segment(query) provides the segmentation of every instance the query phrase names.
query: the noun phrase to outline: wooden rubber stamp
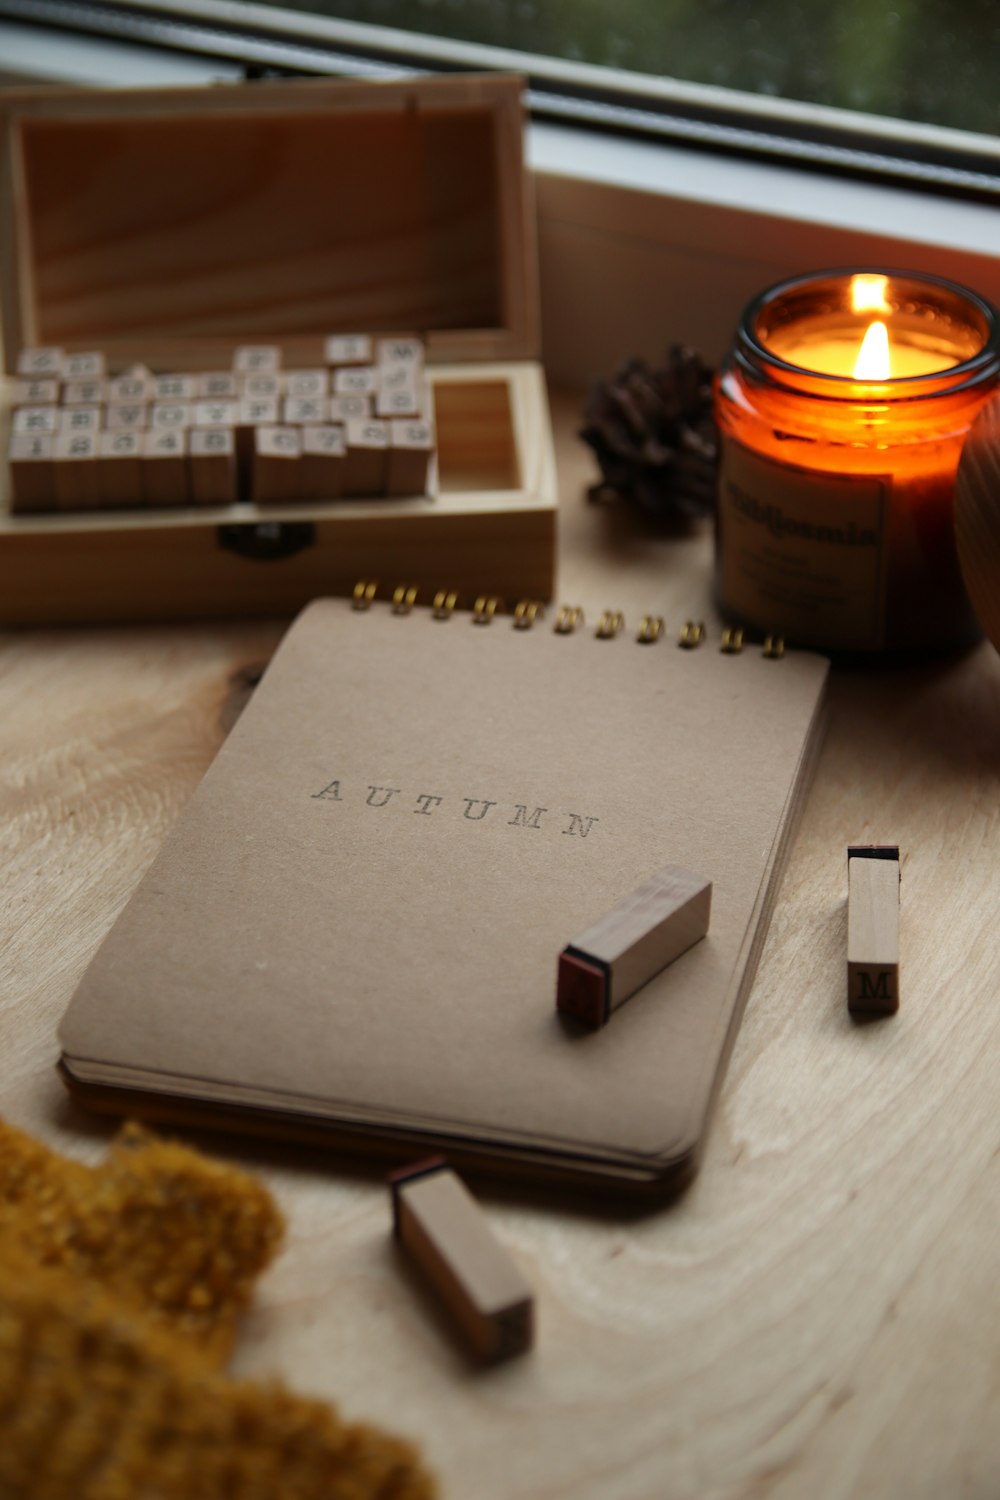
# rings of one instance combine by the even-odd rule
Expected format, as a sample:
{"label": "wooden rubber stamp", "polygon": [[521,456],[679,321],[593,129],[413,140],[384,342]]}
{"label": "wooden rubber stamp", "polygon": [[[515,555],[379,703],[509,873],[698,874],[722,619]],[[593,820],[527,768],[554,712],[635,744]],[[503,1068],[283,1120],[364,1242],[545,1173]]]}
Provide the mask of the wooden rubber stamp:
{"label": "wooden rubber stamp", "polygon": [[395,496],[410,495],[423,495],[427,492],[429,468],[434,451],[434,431],[429,423],[417,420],[396,419],[389,422],[390,444],[387,468],[386,494]]}
{"label": "wooden rubber stamp", "polygon": [[339,368],[334,371],[332,387],[334,396],[351,395],[372,395],[376,392],[378,383],[376,370],[370,366],[358,366],[356,367]]}
{"label": "wooden rubber stamp", "polygon": [[61,371],[62,379],[66,382],[103,380],[106,375],[106,362],[104,354],[98,351],[68,354],[64,359]]}
{"label": "wooden rubber stamp", "polygon": [[344,423],[352,419],[366,419],[373,414],[371,397],[366,394],[331,396],[329,404],[329,421],[336,423]]}
{"label": "wooden rubber stamp", "polygon": [[174,507],[188,504],[190,500],[190,481],[187,448],[189,428],[172,428],[152,430],[141,435],[142,462],[141,487],[143,504],[152,507]]}
{"label": "wooden rubber stamp", "polygon": [[349,419],[345,424],[347,452],[344,480],[344,493],[350,497],[377,496],[385,493],[389,438],[387,423],[371,420]]}
{"label": "wooden rubber stamp", "polygon": [[151,407],[149,413],[149,427],[151,431],[183,430],[194,425],[194,403],[185,401],[155,401]]}
{"label": "wooden rubber stamp", "polygon": [[286,397],[307,400],[326,398],[330,393],[330,381],[328,371],[324,368],[318,369],[299,369],[286,372],[285,392]]}
{"label": "wooden rubber stamp", "polygon": [[263,426],[255,429],[251,492],[254,503],[286,503],[299,498],[301,438],[298,429],[288,426]]}
{"label": "wooden rubber stamp", "polygon": [[898,845],[861,845],[848,847],[848,1007],[853,1015],[894,1014],[899,1008],[899,932],[900,868]]}
{"label": "wooden rubber stamp", "polygon": [[191,501],[201,505],[229,505],[237,499],[237,480],[235,434],[232,427],[195,427],[188,431],[188,463]]}
{"label": "wooden rubber stamp", "polygon": [[47,511],[56,509],[54,455],[55,438],[53,434],[13,433],[10,439],[8,456],[11,488],[11,509],[16,513]]}
{"label": "wooden rubber stamp", "polygon": [[150,423],[150,409],[145,403],[112,403],[105,408],[105,426],[108,431],[145,431]]}
{"label": "wooden rubber stamp", "polygon": [[677,865],[662,869],[591,926],[563,950],[558,959],[556,1009],[594,1028],[603,1025],[612,1013],[658,972],[707,934],[709,924],[712,887],[709,880]]}
{"label": "wooden rubber stamp", "polygon": [[424,360],[424,346],[421,339],[414,337],[380,338],[377,347],[377,363],[381,366],[387,365],[394,366],[405,365],[416,371],[422,368]]}
{"label": "wooden rubber stamp", "polygon": [[125,372],[107,382],[107,398],[108,402],[127,403],[149,402],[153,398],[155,381],[151,371],[143,365],[134,365]]}
{"label": "wooden rubber stamp", "polygon": [[98,486],[101,506],[111,508],[137,508],[143,505],[142,465],[142,434],[139,430],[120,429],[103,431],[98,434]]}
{"label": "wooden rubber stamp", "polygon": [[302,444],[300,498],[307,500],[326,500],[342,495],[346,462],[346,447],[343,427],[334,424],[306,425],[302,430]]}
{"label": "wooden rubber stamp", "polygon": [[424,413],[424,392],[419,384],[413,381],[395,385],[388,388],[380,386],[375,398],[375,415],[381,419],[406,418],[418,418]]}
{"label": "wooden rubber stamp", "polygon": [[394,1237],[421,1270],[454,1319],[472,1352],[482,1360],[495,1360],[519,1354],[531,1347],[534,1330],[534,1293],[516,1264],[494,1235],[479,1205],[442,1157],[434,1157],[390,1175]]}
{"label": "wooden rubber stamp", "polygon": [[240,396],[249,399],[277,399],[282,395],[283,387],[282,377],[277,373],[255,372],[240,376]]}
{"label": "wooden rubber stamp", "polygon": [[104,403],[107,397],[106,382],[101,378],[70,380],[63,385],[61,401],[63,406],[98,405]]}
{"label": "wooden rubber stamp", "polygon": [[220,400],[218,401],[199,401],[194,403],[192,410],[192,426],[196,428],[224,428],[235,427],[239,419],[239,400]]}
{"label": "wooden rubber stamp", "polygon": [[327,337],[324,346],[324,357],[328,365],[338,367],[370,364],[372,357],[372,339],[367,335],[351,334]]}
{"label": "wooden rubber stamp", "polygon": [[103,411],[100,406],[74,406],[61,408],[59,418],[59,431],[80,433],[89,432],[97,433],[101,430]]}
{"label": "wooden rubber stamp", "polygon": [[287,395],[282,402],[282,422],[289,425],[316,425],[325,424],[329,419],[329,398],[323,396],[305,397]]}
{"label": "wooden rubber stamp", "polygon": [[81,431],[63,430],[56,435],[54,448],[55,494],[58,510],[96,509],[100,504],[98,459],[98,431]]}
{"label": "wooden rubber stamp", "polygon": [[59,400],[60,382],[55,378],[22,379],[15,380],[12,393],[11,401],[12,407],[56,405]]}
{"label": "wooden rubber stamp", "polygon": [[60,423],[61,408],[53,405],[18,407],[12,414],[12,432],[17,435],[31,435],[54,434],[60,430]]}
{"label": "wooden rubber stamp", "polygon": [[[199,399],[198,380],[193,374],[165,374],[154,378],[152,399],[156,402],[188,402]],[[226,393],[209,393],[209,400],[213,394],[224,398]]]}
{"label": "wooden rubber stamp", "polygon": [[237,399],[240,394],[240,383],[238,377],[230,372],[209,372],[196,377],[195,382],[195,399],[206,400],[220,400]]}
{"label": "wooden rubber stamp", "polygon": [[62,348],[47,346],[45,347],[29,347],[21,350],[16,363],[16,373],[19,377],[31,379],[49,377],[60,379],[65,355]]}
{"label": "wooden rubber stamp", "polygon": [[258,345],[246,345],[237,347],[234,354],[233,363],[234,372],[242,374],[276,374],[281,368],[281,351],[278,346]]}

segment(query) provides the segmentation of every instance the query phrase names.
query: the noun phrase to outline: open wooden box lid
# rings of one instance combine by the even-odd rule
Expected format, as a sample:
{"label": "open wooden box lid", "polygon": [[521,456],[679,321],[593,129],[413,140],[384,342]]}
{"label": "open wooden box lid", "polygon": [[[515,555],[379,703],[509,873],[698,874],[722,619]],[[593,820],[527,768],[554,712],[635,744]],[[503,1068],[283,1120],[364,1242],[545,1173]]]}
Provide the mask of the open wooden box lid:
{"label": "open wooden box lid", "polygon": [[6,369],[12,370],[21,347],[44,345],[105,351],[113,367],[141,359],[160,370],[227,367],[237,343],[279,343],[289,364],[317,363],[319,336],[339,332],[411,331],[424,335],[432,361],[512,360],[539,356],[540,338],[535,228],[523,159],[521,85],[514,77],[448,76],[387,83],[292,82],[159,91],[15,90],[0,105],[0,296]]}

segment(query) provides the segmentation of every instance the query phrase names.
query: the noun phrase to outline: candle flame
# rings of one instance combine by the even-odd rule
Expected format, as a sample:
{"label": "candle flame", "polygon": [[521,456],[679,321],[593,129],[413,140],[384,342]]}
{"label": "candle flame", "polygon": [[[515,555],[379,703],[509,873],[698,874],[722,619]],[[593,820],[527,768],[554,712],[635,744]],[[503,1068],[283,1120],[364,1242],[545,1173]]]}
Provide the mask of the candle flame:
{"label": "candle flame", "polygon": [[850,287],[852,311],[858,313],[866,311],[887,312],[891,310],[886,298],[886,292],[888,279],[885,275],[859,274],[852,277]]}
{"label": "candle flame", "polygon": [[891,371],[888,334],[885,323],[875,320],[869,326],[863,340],[854,366],[853,375],[855,379],[870,381],[884,381],[889,379]]}

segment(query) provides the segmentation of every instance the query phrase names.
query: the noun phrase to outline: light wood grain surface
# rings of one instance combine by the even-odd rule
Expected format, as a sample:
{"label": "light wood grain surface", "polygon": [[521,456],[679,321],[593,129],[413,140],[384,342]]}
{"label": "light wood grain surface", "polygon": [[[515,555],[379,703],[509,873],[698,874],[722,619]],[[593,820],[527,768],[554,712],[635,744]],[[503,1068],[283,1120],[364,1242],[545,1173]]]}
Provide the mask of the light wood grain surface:
{"label": "light wood grain surface", "polygon": [[[472,1367],[391,1247],[389,1197],[379,1179],[323,1155],[200,1137],[209,1150],[252,1165],[274,1191],[289,1222],[288,1247],[263,1282],[235,1361],[240,1374],[273,1375],[419,1440],[451,1500],[752,1500],[985,1497],[1000,1495],[1000,1340],[997,1335],[1000,1240],[1000,940],[996,873],[1000,856],[1000,658],[987,644],[962,658],[833,673],[830,729],[697,1181],[679,1202],[632,1216],[491,1189],[480,1192],[494,1227],[538,1289],[538,1343],[532,1355],[485,1372]],[[56,1023],[83,969],[217,749],[238,697],[241,670],[268,657],[281,626],[249,623],[11,633],[0,651],[4,857],[0,874],[0,1113],[62,1150],[91,1161],[102,1153],[110,1128],[70,1105],[54,1072]],[[572,438],[577,401],[556,397],[562,500],[561,599],[583,604],[592,623],[602,608],[663,614],[673,631],[688,617],[711,619],[709,535],[669,541],[628,516],[585,503],[590,457]],[[845,1011],[846,846],[853,841],[901,844],[901,1012],[894,1018],[858,1025]]]}

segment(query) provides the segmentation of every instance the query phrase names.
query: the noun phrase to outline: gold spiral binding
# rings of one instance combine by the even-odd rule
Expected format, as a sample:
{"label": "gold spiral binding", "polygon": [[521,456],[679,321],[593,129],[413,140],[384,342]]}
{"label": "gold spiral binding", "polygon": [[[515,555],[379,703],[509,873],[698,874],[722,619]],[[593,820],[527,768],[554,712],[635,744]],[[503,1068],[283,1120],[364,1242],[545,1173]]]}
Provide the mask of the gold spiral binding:
{"label": "gold spiral binding", "polygon": [[544,606],[537,600],[522,599],[516,604],[513,619],[513,628],[522,630],[530,629],[538,617],[544,617]]}
{"label": "gold spiral binding", "polygon": [[566,634],[572,633],[577,626],[584,624],[584,612],[580,606],[568,606],[564,605],[559,608],[553,628],[555,633]]}
{"label": "gold spiral binding", "polygon": [[481,625],[491,623],[495,614],[503,611],[503,600],[498,596],[487,596],[483,595],[476,598],[472,616],[472,623]]}
{"label": "gold spiral binding", "polygon": [[742,628],[728,628],[723,631],[720,649],[724,654],[738,654],[742,652],[744,641],[744,632]]}
{"label": "gold spiral binding", "polygon": [[392,597],[392,609],[394,614],[409,614],[415,604],[418,592],[417,587],[400,584],[394,589]]}
{"label": "gold spiral binding", "polygon": [[785,646],[783,637],[776,635],[767,634],[764,640],[762,653],[765,658],[779,659],[784,656]]}
{"label": "gold spiral binding", "polygon": [[703,622],[696,622],[688,620],[679,633],[678,645],[685,649],[693,649],[699,646],[704,636],[705,630]]}
{"label": "gold spiral binding", "polygon": [[656,642],[662,634],[665,628],[665,623],[663,617],[646,615],[642,619],[636,638],[637,642],[643,644],[651,644]]}
{"label": "gold spiral binding", "polygon": [[375,597],[377,589],[377,581],[360,580],[354,585],[352,608],[359,610],[365,610],[369,608]]}
{"label": "gold spiral binding", "polygon": [[434,595],[433,606],[433,616],[437,619],[449,619],[457,604],[457,592],[449,590],[440,590]]}
{"label": "gold spiral binding", "polygon": [[613,639],[624,627],[624,616],[621,611],[605,610],[602,614],[595,631],[596,639]]}

